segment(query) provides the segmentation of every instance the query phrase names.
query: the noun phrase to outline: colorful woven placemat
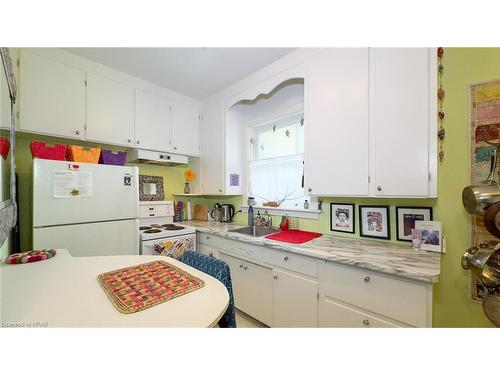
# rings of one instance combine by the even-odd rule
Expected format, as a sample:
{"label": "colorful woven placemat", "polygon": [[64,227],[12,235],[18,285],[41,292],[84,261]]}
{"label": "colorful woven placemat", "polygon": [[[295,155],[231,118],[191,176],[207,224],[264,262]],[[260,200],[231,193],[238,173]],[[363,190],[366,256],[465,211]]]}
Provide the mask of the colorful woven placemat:
{"label": "colorful woven placemat", "polygon": [[97,277],[98,281],[108,296],[115,307],[122,313],[134,313],[148,308],[196,290],[204,286],[204,281],[175,266],[164,261],[154,261],[151,262],[112,271],[101,274]]}

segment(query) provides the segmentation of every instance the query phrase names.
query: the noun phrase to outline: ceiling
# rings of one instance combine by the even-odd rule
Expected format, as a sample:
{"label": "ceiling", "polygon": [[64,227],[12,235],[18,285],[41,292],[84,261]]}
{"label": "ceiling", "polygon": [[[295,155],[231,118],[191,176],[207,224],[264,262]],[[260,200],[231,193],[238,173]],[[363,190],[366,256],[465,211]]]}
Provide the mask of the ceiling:
{"label": "ceiling", "polygon": [[70,52],[111,67],[188,96],[199,99],[204,99],[233,83],[260,69],[294,50],[294,48],[65,48]]}

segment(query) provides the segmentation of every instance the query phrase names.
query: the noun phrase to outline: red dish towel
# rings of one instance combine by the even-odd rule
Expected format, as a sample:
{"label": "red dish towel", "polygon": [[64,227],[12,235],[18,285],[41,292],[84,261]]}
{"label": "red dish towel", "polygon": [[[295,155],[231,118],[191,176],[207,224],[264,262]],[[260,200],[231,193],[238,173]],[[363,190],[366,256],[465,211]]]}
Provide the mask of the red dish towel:
{"label": "red dish towel", "polygon": [[319,237],[323,234],[319,233],[297,230],[286,230],[288,231],[283,231],[266,236],[266,238],[277,241],[290,243],[297,244],[301,244],[309,241]]}

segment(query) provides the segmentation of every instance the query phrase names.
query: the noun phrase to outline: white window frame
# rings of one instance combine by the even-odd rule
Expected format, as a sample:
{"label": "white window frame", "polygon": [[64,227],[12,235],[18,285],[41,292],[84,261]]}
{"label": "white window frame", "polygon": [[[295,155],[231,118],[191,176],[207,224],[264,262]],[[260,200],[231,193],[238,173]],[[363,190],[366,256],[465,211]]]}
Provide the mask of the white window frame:
{"label": "white window frame", "polygon": [[[319,220],[321,212],[318,208],[318,198],[313,196],[308,196],[303,194],[309,198],[309,209],[305,209],[302,207],[271,207],[259,205],[253,206],[254,210],[258,210],[262,212],[267,210],[269,214],[279,216],[286,215],[294,217]],[[302,103],[295,105],[289,106],[276,111],[269,112],[263,115],[251,119],[242,123],[245,128],[246,136],[244,139],[248,142],[251,136],[251,129],[262,124],[294,115],[304,111],[304,107]],[[249,186],[250,176],[249,163],[251,155],[251,147],[247,147],[247,153],[245,162],[246,174],[247,178],[244,196],[244,200],[245,204],[241,206],[242,212],[248,212],[248,207],[247,202],[249,194]]]}

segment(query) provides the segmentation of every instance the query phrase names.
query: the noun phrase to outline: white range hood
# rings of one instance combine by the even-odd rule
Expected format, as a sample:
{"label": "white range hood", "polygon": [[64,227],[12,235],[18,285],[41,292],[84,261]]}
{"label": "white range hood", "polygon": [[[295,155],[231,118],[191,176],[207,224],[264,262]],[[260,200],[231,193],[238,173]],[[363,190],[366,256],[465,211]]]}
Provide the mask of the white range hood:
{"label": "white range hood", "polygon": [[152,151],[146,150],[135,149],[128,152],[127,157],[127,163],[152,164],[170,166],[188,164],[188,157],[183,155],[179,155]]}

